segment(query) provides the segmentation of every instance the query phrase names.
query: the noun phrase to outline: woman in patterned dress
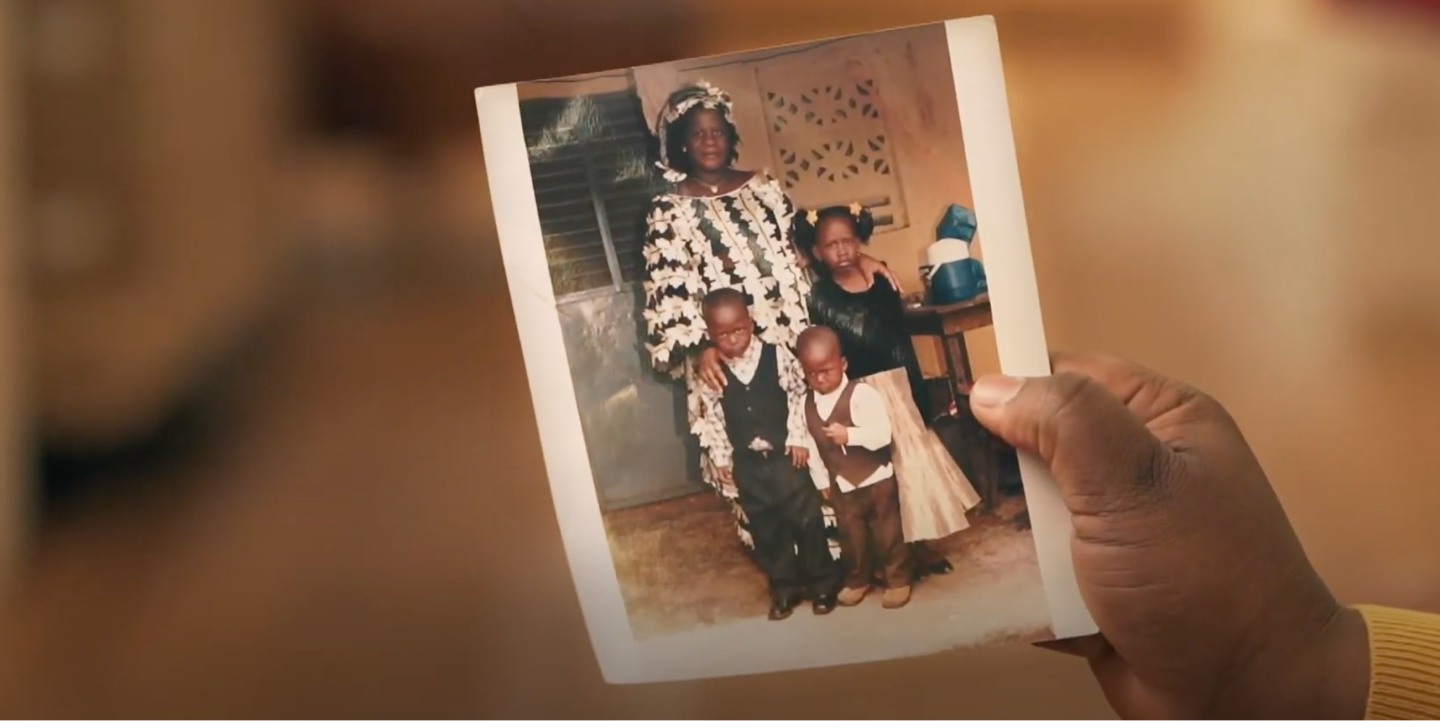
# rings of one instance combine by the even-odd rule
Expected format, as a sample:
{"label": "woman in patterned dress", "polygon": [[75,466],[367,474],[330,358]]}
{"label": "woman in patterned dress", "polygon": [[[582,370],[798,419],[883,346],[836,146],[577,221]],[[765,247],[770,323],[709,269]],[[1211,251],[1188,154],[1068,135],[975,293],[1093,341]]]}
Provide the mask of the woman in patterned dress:
{"label": "woman in patterned dress", "polygon": [[[655,368],[685,380],[689,423],[697,434],[703,426],[694,424],[701,411],[697,383],[724,386],[718,353],[707,339],[700,304],[706,294],[721,287],[736,288],[747,295],[761,340],[793,349],[797,336],[808,326],[810,283],[805,264],[792,241],[795,207],[771,173],[737,170],[739,135],[732,117],[733,105],[729,94],[703,81],[680,89],[670,96],[657,123],[659,164],[672,188],[654,198],[647,220],[648,231],[644,251],[646,270],[644,314],[648,353]],[[702,452],[702,478],[731,501],[742,543],[752,545],[733,490],[721,483]],[[894,280],[887,266],[865,255],[861,267]],[[710,440],[701,436],[700,443],[708,447]]]}

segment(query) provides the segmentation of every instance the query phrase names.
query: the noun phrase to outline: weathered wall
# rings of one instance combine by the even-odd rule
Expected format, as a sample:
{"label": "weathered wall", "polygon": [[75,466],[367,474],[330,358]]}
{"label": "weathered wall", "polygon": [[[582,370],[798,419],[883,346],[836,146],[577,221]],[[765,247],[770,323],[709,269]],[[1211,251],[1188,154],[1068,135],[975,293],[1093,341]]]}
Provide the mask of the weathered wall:
{"label": "weathered wall", "polygon": [[699,480],[699,448],[687,428],[684,386],[652,371],[642,342],[640,285],[630,282],[619,291],[603,290],[582,294],[559,304],[558,310],[595,485],[605,511],[657,501],[705,489]]}

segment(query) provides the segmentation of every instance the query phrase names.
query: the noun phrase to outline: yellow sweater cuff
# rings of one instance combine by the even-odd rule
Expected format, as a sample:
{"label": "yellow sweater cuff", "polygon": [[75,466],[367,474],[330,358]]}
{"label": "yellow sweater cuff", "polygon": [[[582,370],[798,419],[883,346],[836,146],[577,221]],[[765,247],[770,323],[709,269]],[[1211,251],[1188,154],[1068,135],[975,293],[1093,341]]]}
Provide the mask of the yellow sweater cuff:
{"label": "yellow sweater cuff", "polygon": [[1373,606],[1355,606],[1365,620],[1369,638],[1370,660],[1370,688],[1366,711],[1366,719],[1440,719],[1440,616],[1404,610]]}

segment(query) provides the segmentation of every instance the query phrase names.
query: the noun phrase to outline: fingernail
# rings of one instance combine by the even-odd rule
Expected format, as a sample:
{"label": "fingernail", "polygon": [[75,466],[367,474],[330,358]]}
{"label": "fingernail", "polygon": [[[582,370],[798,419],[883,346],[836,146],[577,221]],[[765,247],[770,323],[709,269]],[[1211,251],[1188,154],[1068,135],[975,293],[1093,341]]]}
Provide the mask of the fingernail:
{"label": "fingernail", "polygon": [[979,379],[973,387],[970,398],[972,407],[991,408],[996,408],[1005,404],[1017,394],[1023,385],[1024,379],[1001,375],[994,375]]}

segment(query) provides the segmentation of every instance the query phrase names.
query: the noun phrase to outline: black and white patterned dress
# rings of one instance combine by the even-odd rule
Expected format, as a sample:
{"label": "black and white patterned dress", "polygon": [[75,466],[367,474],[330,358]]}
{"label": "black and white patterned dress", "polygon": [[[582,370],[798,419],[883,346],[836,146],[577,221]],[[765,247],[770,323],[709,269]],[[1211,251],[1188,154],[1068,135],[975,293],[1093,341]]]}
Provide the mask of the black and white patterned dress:
{"label": "black and white patterned dress", "polygon": [[[648,231],[644,251],[647,272],[644,313],[648,353],[655,368],[686,380],[689,424],[706,449],[716,442],[714,424],[696,423],[703,413],[696,352],[706,337],[701,305],[704,297],[713,290],[730,287],[746,293],[761,340],[793,349],[799,333],[808,327],[810,278],[800,264],[791,238],[795,207],[773,175],[762,171],[731,192],[709,197],[692,197],[670,192],[655,197],[647,221]],[[701,453],[702,475],[711,486],[721,489],[708,456]],[[742,541],[752,545],[738,506],[730,496]]]}

